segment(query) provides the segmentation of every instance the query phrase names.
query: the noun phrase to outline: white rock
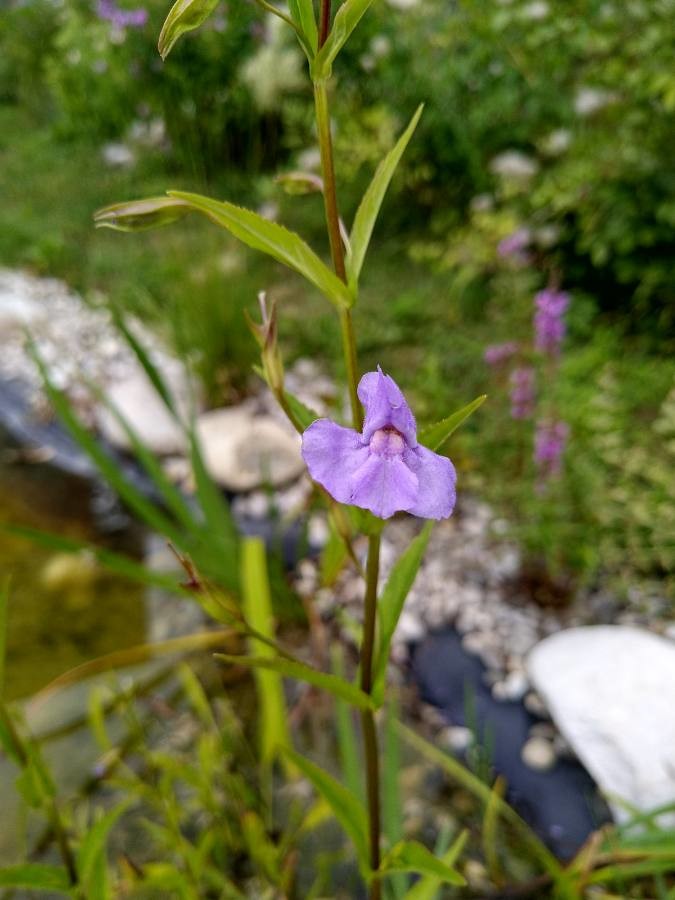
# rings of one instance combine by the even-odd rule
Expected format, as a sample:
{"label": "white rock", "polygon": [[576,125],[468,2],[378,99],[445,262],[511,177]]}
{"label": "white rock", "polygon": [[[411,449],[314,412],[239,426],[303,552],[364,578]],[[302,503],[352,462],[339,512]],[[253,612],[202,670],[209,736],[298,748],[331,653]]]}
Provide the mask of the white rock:
{"label": "white rock", "polygon": [[197,419],[197,431],[202,447],[206,466],[212,476],[219,484],[233,491],[248,491],[265,484],[277,486],[298,477],[304,469],[299,440],[268,416],[254,416],[249,410],[240,407],[213,410],[203,414]]}
{"label": "white rock", "polygon": [[[154,452],[161,455],[180,454],[185,448],[185,439],[182,430],[168,410],[143,370],[138,366],[127,376],[109,385],[106,395],[111,404],[116,408],[143,443]],[[190,405],[190,393],[187,376],[179,365],[170,365],[162,374],[180,414],[186,415]],[[112,412],[103,405],[97,412],[97,424],[103,436],[115,446],[131,451],[131,445],[126,432]]]}
{"label": "white rock", "polygon": [[546,771],[552,768],[556,761],[556,756],[553,744],[549,741],[542,737],[535,736],[527,740],[521,750],[521,757],[524,763],[530,768],[539,771]]}
{"label": "white rock", "polygon": [[669,641],[643,630],[628,626],[598,626],[571,629],[546,638],[531,651],[528,660],[528,671],[533,685],[544,701],[563,736],[606,794],[617,820],[625,820],[628,814],[616,797],[641,810],[647,810],[675,801],[675,647]]}
{"label": "white rock", "polygon": [[474,737],[472,732],[468,727],[460,726],[448,726],[443,729],[439,735],[439,740],[450,749],[457,753],[465,752],[473,742]]}

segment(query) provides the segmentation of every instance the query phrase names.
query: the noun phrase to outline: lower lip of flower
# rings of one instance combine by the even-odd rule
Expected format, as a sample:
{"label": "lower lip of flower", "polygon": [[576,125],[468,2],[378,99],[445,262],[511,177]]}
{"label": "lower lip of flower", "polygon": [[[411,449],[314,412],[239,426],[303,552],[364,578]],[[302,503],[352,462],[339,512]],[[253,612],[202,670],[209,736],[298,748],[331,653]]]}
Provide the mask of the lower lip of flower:
{"label": "lower lip of flower", "polygon": [[396,430],[392,428],[386,428],[375,431],[370,439],[369,446],[370,450],[377,455],[390,457],[401,455],[405,447],[405,442],[403,436]]}

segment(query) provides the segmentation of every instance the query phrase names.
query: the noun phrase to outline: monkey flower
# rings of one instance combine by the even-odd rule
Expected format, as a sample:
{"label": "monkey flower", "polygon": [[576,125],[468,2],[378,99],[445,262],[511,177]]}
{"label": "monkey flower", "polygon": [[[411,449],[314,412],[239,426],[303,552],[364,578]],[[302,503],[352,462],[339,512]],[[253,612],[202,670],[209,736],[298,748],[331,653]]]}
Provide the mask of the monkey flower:
{"label": "monkey flower", "polygon": [[362,432],[341,426],[328,419],[318,419],[304,431],[302,443],[302,454],[312,478],[321,485],[339,502],[365,508],[385,520],[401,510],[422,518],[439,520],[450,516],[454,508],[456,473],[451,461],[421,445],[417,441],[415,420],[402,392],[391,377],[384,374],[378,365],[378,371],[364,374],[358,386],[358,395],[366,413]]}

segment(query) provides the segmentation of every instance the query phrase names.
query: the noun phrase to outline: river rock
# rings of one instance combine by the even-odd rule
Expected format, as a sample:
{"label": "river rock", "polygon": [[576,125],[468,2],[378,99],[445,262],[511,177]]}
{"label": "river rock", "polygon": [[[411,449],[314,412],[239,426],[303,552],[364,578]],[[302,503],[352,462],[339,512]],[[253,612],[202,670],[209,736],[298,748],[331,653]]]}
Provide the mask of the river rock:
{"label": "river rock", "polygon": [[248,408],[236,407],[212,410],[201,415],[197,421],[197,431],[203,452],[206,466],[213,479],[227,489],[237,492],[252,490],[262,485],[279,486],[299,476],[304,471],[304,463],[301,457],[299,439],[267,415],[256,416]]}
{"label": "river rock", "polygon": [[675,801],[675,768],[673,764],[675,739],[675,646],[667,640],[641,629],[627,626],[596,626],[570,629],[546,638],[533,649],[528,658],[528,672],[534,687],[543,699],[562,734],[604,792],[618,822],[630,817],[619,800],[645,811]]}
{"label": "river rock", "polygon": [[[180,454],[185,448],[185,437],[182,429],[168,410],[163,401],[145,373],[140,367],[133,367],[127,376],[110,384],[106,392],[107,399],[119,412],[146,447],[160,455]],[[161,374],[181,416],[187,417],[190,407],[191,390],[188,378],[181,364],[174,360],[168,360]],[[103,436],[114,446],[127,451],[132,449],[127,433],[110,409],[102,404],[97,413],[97,424]]]}

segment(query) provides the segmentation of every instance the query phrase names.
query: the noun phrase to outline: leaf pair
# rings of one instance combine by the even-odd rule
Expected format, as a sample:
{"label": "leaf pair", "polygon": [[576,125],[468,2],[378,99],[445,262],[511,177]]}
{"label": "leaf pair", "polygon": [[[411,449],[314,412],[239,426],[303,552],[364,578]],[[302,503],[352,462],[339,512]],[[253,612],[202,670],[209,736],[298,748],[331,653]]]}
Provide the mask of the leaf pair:
{"label": "leaf pair", "polygon": [[[201,213],[251,248],[262,252],[297,272],[317,288],[338,308],[349,308],[354,304],[358,291],[359,277],[377,218],[388,187],[422,113],[421,105],[396,144],[379,165],[355,215],[346,262],[348,285],[338,278],[299,235],[251,211],[227,202],[180,191],[169,191],[167,196],[115,204],[99,210],[94,217],[95,225],[121,231],[140,231],[173,223],[192,211]],[[347,7],[347,2],[335,18],[337,26],[341,11]]]}
{"label": "leaf pair", "polygon": [[[323,46],[319,50],[317,24],[312,0],[289,0],[290,19],[268,0],[259,0],[261,6],[290,24],[295,30],[301,45],[310,63],[314,80],[324,80],[330,77],[333,62],[373,0],[347,0],[340,6],[328,37]],[[184,34],[200,27],[213,12],[218,4],[218,0],[176,0],[164,23],[159,38],[158,47],[161,56],[164,61],[180,37]]]}

